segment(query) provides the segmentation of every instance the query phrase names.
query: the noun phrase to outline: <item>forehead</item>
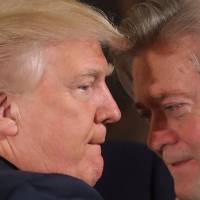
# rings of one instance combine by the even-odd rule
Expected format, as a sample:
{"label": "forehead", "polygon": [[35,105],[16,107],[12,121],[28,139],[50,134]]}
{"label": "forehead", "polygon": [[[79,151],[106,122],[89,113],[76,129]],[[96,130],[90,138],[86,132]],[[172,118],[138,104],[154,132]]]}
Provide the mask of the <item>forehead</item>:
{"label": "forehead", "polygon": [[193,48],[188,48],[188,44],[184,45],[178,42],[176,46],[175,46],[164,49],[159,48],[159,46],[154,46],[150,48],[143,50],[134,58],[133,63],[133,69],[132,73],[134,81],[133,90],[136,101],[141,101],[141,98],[153,97],[157,97],[168,93],[183,93],[191,89],[190,85],[195,84],[195,81],[198,77],[197,68],[195,68],[195,52]]}
{"label": "forehead", "polygon": [[94,40],[89,40],[85,41],[79,40],[66,40],[65,42],[57,44],[51,44],[47,47],[45,49],[43,54],[46,65],[54,69],[59,70],[62,72],[62,70],[66,70],[69,72],[62,75],[69,76],[67,75],[71,75],[74,73],[85,71],[86,69],[90,70],[98,68],[98,70],[105,70],[103,69],[107,67],[107,62],[103,54],[100,43]]}

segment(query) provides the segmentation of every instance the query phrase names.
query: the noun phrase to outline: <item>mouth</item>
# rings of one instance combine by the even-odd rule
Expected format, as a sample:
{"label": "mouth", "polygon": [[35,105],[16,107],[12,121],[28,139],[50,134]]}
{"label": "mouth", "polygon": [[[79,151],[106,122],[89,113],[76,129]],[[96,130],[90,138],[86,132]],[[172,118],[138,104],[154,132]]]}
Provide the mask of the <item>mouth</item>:
{"label": "mouth", "polygon": [[186,166],[192,162],[190,161],[194,161],[194,157],[189,153],[185,150],[179,151],[171,151],[169,148],[168,151],[166,151],[162,152],[162,156],[161,156],[164,161],[169,168],[174,169],[178,169]]}
{"label": "mouth", "polygon": [[184,172],[189,171],[193,168],[196,161],[193,159],[183,159],[185,160],[181,160],[170,163],[167,164],[169,168],[169,169],[172,173],[173,174],[178,172],[178,173],[182,172],[180,173],[186,173]]}
{"label": "mouth", "polygon": [[101,137],[100,139],[96,140],[92,139],[91,142],[90,140],[88,144],[93,145],[102,145],[105,141],[105,137]]}
{"label": "mouth", "polygon": [[181,167],[181,166],[186,164],[190,162],[191,160],[192,162],[192,159],[188,159],[186,160],[178,161],[170,164],[172,165],[170,166],[175,167]]}
{"label": "mouth", "polygon": [[88,143],[88,144],[95,145],[101,145],[105,142],[106,134],[106,129],[104,126],[101,130],[100,132],[100,130],[96,132],[92,135],[92,137]]}

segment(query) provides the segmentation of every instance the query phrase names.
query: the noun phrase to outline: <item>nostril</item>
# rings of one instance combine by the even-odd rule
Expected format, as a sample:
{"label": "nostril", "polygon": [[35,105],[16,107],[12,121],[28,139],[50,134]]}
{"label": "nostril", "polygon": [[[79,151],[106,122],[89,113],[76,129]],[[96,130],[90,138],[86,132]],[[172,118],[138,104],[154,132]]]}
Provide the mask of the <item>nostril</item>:
{"label": "nostril", "polygon": [[151,149],[157,153],[158,154],[162,154],[162,146],[166,144],[164,143],[167,141],[163,140],[164,138],[163,132],[162,134],[160,131],[156,131],[155,133],[155,131],[151,133],[150,136],[148,144],[149,143],[150,150]]}
{"label": "nostril", "polygon": [[102,109],[101,110],[99,109],[96,113],[95,118],[95,122],[97,123],[101,123],[105,124],[112,123],[119,121],[121,117],[121,112],[115,109],[112,110],[107,108]]}
{"label": "nostril", "polygon": [[161,158],[162,158],[163,153],[163,149],[160,150],[155,153]]}
{"label": "nostril", "polygon": [[104,121],[103,119],[103,124],[115,123],[116,122],[120,120],[121,118],[121,113],[120,112],[118,113],[114,113],[111,115],[110,115],[106,118],[105,119]]}
{"label": "nostril", "polygon": [[111,111],[106,121],[106,123],[113,123],[118,122],[121,118],[121,111],[120,113],[119,109],[115,109]]}
{"label": "nostril", "polygon": [[174,130],[170,129],[164,129],[162,130],[154,131],[149,134],[148,142],[148,146],[160,156],[162,156],[163,150],[166,146],[173,145],[177,143],[178,141],[178,136]]}

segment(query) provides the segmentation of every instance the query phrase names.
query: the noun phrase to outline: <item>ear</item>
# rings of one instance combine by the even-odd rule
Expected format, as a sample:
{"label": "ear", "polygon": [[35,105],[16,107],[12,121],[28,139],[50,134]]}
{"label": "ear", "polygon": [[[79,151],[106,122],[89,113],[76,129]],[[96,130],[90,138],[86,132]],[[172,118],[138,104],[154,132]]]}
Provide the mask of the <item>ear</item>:
{"label": "ear", "polygon": [[17,130],[18,130],[16,122],[14,118],[13,118],[11,113],[12,105],[9,101],[8,103],[8,99],[7,95],[3,94],[0,94],[0,140],[1,140],[8,136],[15,136],[17,134]]}

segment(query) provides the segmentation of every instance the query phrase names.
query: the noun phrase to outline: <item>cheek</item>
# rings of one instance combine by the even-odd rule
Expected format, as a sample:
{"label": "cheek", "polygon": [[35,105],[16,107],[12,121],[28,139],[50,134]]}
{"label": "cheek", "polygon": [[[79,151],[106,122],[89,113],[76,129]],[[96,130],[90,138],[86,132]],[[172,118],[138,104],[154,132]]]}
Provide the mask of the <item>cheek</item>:
{"label": "cheek", "polygon": [[[65,148],[65,145],[68,144],[72,146],[82,146],[85,142],[92,131],[94,125],[94,121],[95,111],[93,104],[90,99],[88,102],[82,102],[75,100],[70,97],[70,98],[63,97],[63,98],[52,100],[53,98],[46,100],[45,104],[42,104],[42,106],[34,108],[28,115],[30,116],[25,116],[26,124],[30,132],[35,131],[41,135],[41,141],[47,140],[53,147],[59,145]],[[49,137],[51,140],[49,141]]]}
{"label": "cheek", "polygon": [[55,140],[61,140],[60,142],[66,141],[67,144],[68,142],[71,146],[75,146],[75,148],[83,146],[87,141],[88,137],[91,136],[93,130],[94,124],[94,116],[92,112],[91,111],[87,111],[87,112],[79,107],[78,109],[76,108],[72,109],[65,109],[64,111],[60,112],[55,115],[55,112],[52,113],[51,118],[49,115],[49,119],[47,119],[49,126],[47,131],[49,131],[53,136]]}
{"label": "cheek", "polygon": [[198,154],[199,156],[200,154],[200,121],[200,117],[199,116],[195,117],[190,117],[190,119],[187,119],[186,122],[181,123],[185,125],[182,126],[182,132],[180,133],[180,137],[190,148],[193,152]]}

